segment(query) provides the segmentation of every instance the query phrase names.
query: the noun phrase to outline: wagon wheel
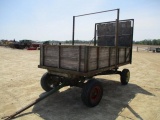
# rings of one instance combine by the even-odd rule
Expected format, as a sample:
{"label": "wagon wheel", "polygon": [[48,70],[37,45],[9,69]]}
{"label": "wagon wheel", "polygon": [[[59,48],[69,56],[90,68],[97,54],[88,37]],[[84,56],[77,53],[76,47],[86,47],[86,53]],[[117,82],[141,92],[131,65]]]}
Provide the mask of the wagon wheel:
{"label": "wagon wheel", "polygon": [[59,82],[59,77],[48,73],[47,71],[42,77],[41,80],[41,87],[47,92],[54,88],[55,87],[59,85],[60,81]]}
{"label": "wagon wheel", "polygon": [[100,102],[103,95],[103,88],[100,82],[94,79],[89,80],[87,83],[85,83],[84,89],[83,87],[81,97],[84,104],[89,107],[93,107],[99,104],[99,102]]}
{"label": "wagon wheel", "polygon": [[129,81],[130,77],[130,71],[127,69],[123,69],[120,75],[121,77],[121,84],[123,85],[127,85]]}

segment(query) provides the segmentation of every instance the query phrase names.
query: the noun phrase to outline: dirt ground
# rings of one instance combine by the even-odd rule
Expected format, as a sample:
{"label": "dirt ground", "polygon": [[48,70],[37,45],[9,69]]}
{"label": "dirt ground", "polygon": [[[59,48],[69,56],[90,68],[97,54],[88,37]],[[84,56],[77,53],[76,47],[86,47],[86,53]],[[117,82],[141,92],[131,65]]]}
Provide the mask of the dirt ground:
{"label": "dirt ground", "polygon": [[[130,70],[131,74],[130,82],[127,86],[123,86],[120,84],[119,75],[106,75],[96,76],[97,79],[103,83],[104,90],[104,94],[102,99],[99,105],[93,108],[89,108],[84,105],[81,100],[81,89],[74,87],[66,87],[25,111],[19,115],[14,119],[19,120],[83,120],[122,120],[160,120],[160,53],[144,52],[133,52],[133,64],[120,67],[120,71],[124,68],[128,68]],[[39,50],[34,51],[20,50],[2,47],[0,47],[0,117],[8,115],[18,110],[45,93],[42,89],[40,85],[40,78],[46,71],[45,69],[41,69],[37,67],[39,63]]]}

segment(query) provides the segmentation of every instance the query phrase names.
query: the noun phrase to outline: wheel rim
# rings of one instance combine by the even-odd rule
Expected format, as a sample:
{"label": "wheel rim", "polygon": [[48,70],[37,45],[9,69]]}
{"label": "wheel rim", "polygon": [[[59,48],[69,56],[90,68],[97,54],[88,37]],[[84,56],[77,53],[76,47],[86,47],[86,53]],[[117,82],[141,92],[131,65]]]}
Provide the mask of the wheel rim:
{"label": "wheel rim", "polygon": [[91,91],[90,95],[90,99],[92,103],[97,103],[100,99],[101,94],[101,90],[99,86],[95,86]]}
{"label": "wheel rim", "polygon": [[49,78],[47,80],[47,85],[51,88],[55,88],[53,87],[58,86],[59,82],[59,80],[58,82],[55,76],[49,76]]}
{"label": "wheel rim", "polygon": [[51,80],[47,80],[47,84],[50,88],[54,88],[54,85],[52,81]]}

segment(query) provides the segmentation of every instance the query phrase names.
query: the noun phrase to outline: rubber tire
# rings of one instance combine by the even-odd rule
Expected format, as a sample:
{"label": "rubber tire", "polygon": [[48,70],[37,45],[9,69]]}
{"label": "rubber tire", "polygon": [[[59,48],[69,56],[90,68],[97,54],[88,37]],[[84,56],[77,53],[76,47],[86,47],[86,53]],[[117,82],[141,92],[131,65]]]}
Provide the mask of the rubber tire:
{"label": "rubber tire", "polygon": [[121,84],[123,85],[127,85],[129,81],[130,77],[130,71],[127,69],[123,69],[120,76],[121,76]]}
{"label": "rubber tire", "polygon": [[48,92],[53,89],[53,88],[48,85],[48,83],[50,79],[50,75],[47,71],[42,77],[40,83],[42,88],[47,92]]}
{"label": "rubber tire", "polygon": [[[97,105],[98,105],[102,98],[103,94],[103,88],[100,82],[94,79],[89,80],[86,84],[85,82],[85,85],[82,90],[81,98],[84,104],[89,107],[93,107]],[[92,90],[95,89],[96,86],[99,90],[100,90],[98,95],[99,95],[97,100],[94,102],[93,103],[91,96],[91,92],[93,95]]]}

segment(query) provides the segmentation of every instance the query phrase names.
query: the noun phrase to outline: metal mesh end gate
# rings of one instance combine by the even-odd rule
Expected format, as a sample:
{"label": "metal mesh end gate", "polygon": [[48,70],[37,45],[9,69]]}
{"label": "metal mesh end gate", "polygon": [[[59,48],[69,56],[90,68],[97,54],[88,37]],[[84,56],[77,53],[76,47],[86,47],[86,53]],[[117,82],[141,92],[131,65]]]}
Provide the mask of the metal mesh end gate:
{"label": "metal mesh end gate", "polygon": [[[95,26],[95,39],[97,39],[96,42],[97,40],[97,45],[100,46],[115,46],[115,33],[116,25],[116,21],[110,21],[112,22],[108,22],[96,23]],[[121,20],[119,21],[118,32],[118,46],[125,46],[129,47],[132,46],[133,36],[133,31],[134,21],[133,19],[130,19],[126,20]]]}

